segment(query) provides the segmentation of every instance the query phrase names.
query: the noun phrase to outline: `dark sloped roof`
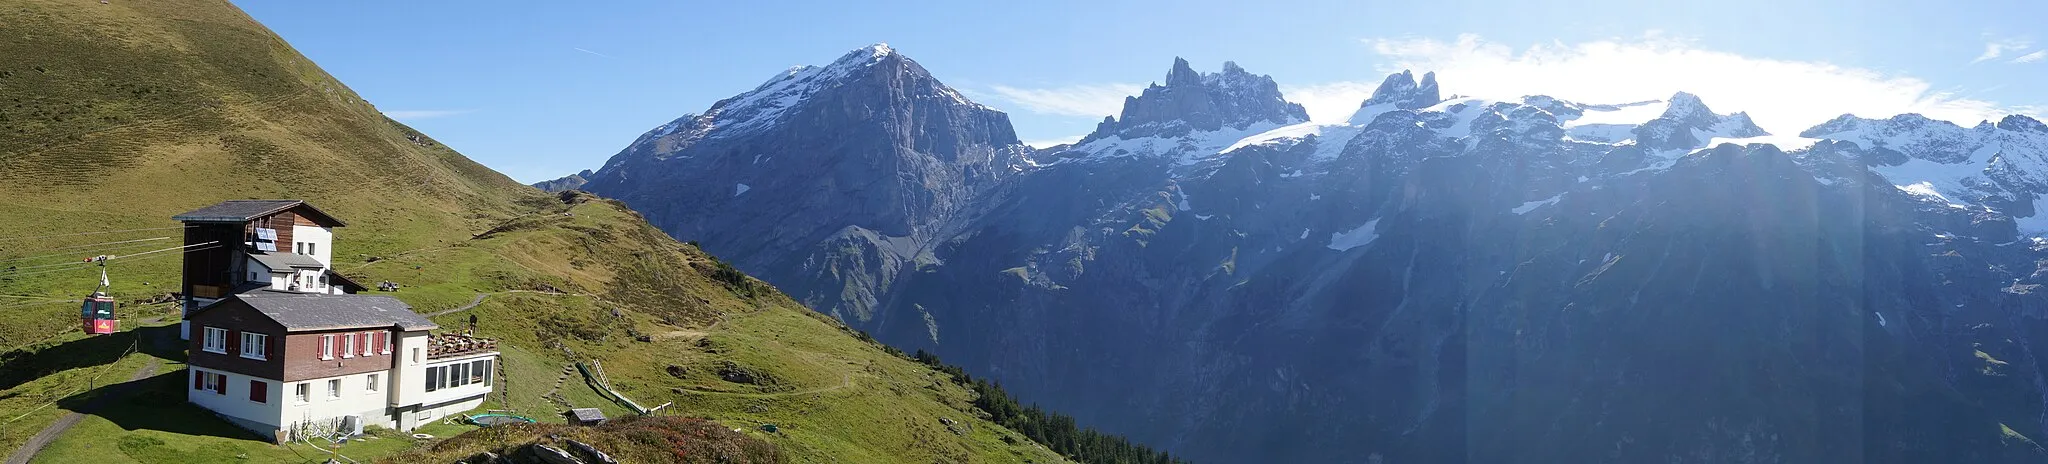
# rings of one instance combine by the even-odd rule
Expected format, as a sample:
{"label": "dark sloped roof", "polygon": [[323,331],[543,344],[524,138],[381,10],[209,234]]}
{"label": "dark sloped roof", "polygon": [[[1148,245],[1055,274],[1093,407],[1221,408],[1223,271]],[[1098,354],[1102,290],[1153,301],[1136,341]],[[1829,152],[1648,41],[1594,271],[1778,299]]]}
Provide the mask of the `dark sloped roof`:
{"label": "dark sloped roof", "polygon": [[360,292],[368,288],[339,273],[330,269],[325,273],[330,279],[332,285],[344,287],[345,291],[352,292]]}
{"label": "dark sloped roof", "polygon": [[395,326],[402,330],[428,330],[438,328],[436,324],[411,310],[409,306],[389,296],[312,294],[272,291],[252,291],[234,297],[282,325],[289,331],[298,331]]}
{"label": "dark sloped roof", "polygon": [[575,420],[581,422],[601,421],[605,419],[601,411],[595,408],[573,408],[568,411],[568,415]]}
{"label": "dark sloped roof", "polygon": [[221,203],[205,207],[174,216],[173,219],[184,222],[245,222],[297,207],[303,207],[301,212],[317,223],[345,226],[345,223],[306,203],[302,200],[229,200]]}
{"label": "dark sloped roof", "polygon": [[287,271],[291,269],[319,269],[327,267],[315,259],[308,256],[291,253],[251,253],[248,255],[273,271]]}

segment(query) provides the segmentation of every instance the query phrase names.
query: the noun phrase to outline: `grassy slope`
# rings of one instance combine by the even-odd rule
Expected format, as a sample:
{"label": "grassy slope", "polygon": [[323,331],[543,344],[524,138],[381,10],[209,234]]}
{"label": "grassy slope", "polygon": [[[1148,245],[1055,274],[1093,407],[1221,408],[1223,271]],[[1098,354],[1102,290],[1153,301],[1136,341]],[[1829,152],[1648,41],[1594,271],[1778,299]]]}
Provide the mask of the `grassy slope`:
{"label": "grassy slope", "polygon": [[[171,214],[229,198],[304,197],[351,223],[337,237],[337,266],[347,273],[409,284],[398,296],[426,312],[456,307],[483,293],[492,294],[475,310],[437,317],[449,327],[479,316],[482,334],[505,340],[506,380],[490,404],[549,421],[565,403],[625,414],[572,376],[558,391],[558,399],[544,398],[571,359],[601,359],[621,392],[648,406],[673,401],[673,414],[709,417],[775,444],[797,462],[1058,461],[1057,457],[967,413],[970,395],[924,367],[886,353],[781,296],[711,279],[712,258],[664,236],[618,205],[604,200],[569,205],[514,182],[438,145],[422,146],[405,140],[410,129],[387,119],[248,17],[219,1],[114,2],[20,0],[0,7],[0,119],[0,265],[36,268],[0,275],[0,412],[0,449],[10,450],[102,388],[151,362],[160,362],[159,375],[140,381],[141,391],[88,418],[45,451],[40,462],[176,462],[233,459],[304,461],[315,454],[302,446],[278,447],[242,438],[224,424],[182,404],[181,355],[161,349],[123,355],[142,330],[144,318],[171,314],[169,307],[128,305],[124,334],[88,339],[75,333],[75,298],[93,288],[93,270],[61,265],[81,255],[150,251],[179,242],[176,229],[51,237],[60,234],[175,226]],[[115,262],[115,295],[128,303],[175,290],[177,255],[166,253]],[[390,437],[347,444],[345,452],[361,460],[417,448],[409,438]],[[715,372],[727,362],[775,379],[770,386],[727,383]],[[444,457],[483,445],[473,440],[411,453]],[[965,421],[967,431],[956,436],[939,418]],[[521,293],[545,285],[574,295]],[[103,246],[94,243],[167,237],[172,239]],[[779,435],[753,429],[762,422],[782,425]],[[448,435],[463,428],[436,424],[428,433]]]}

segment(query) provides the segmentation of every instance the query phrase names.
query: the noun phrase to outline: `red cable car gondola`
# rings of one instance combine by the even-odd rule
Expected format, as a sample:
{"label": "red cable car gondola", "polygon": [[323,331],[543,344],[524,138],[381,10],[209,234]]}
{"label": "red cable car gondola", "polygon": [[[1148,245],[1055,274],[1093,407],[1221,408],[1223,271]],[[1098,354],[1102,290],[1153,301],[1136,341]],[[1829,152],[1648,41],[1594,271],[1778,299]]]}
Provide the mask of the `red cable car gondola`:
{"label": "red cable car gondola", "polygon": [[81,310],[82,325],[85,333],[93,335],[111,334],[118,331],[119,323],[115,313],[116,301],[107,295],[110,285],[105,268],[105,255],[92,259],[100,263],[101,271],[101,280],[99,288],[89,296],[84,299]]}

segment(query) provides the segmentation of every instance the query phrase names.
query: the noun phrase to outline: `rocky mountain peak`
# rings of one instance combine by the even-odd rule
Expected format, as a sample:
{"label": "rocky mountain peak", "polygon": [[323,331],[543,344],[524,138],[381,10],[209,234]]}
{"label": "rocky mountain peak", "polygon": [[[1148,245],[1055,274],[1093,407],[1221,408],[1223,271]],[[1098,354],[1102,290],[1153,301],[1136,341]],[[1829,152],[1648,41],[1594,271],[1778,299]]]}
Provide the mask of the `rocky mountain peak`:
{"label": "rocky mountain peak", "polygon": [[[933,78],[921,65],[883,42],[849,51],[829,64],[822,66],[806,65],[792,67],[771,77],[754,89],[717,102],[701,114],[686,115],[644,134],[640,143],[666,139],[670,144],[687,144],[701,138],[720,138],[743,137],[757,130],[769,128],[813,101],[818,94],[838,92],[842,89],[864,89],[882,87],[900,87],[906,91],[897,96],[913,98],[935,97],[940,104],[963,106],[994,112],[990,108],[968,100],[963,95]],[[908,100],[896,103],[911,104]]]}
{"label": "rocky mountain peak", "polygon": [[1172,66],[1166,78],[1166,86],[1172,87],[1196,85],[1200,85],[1202,76],[1197,71],[1193,70],[1189,62],[1180,57],[1176,57]]}
{"label": "rocky mountain peak", "polygon": [[[715,243],[787,247],[816,243],[848,229],[909,244],[935,233],[936,224],[956,214],[981,191],[1009,173],[1022,148],[1005,113],[971,101],[937,79],[908,56],[882,43],[851,50],[824,66],[803,66],[781,73],[759,87],[716,103],[704,112],[673,121],[644,134],[589,177],[583,189],[627,202],[662,228]],[[764,204],[801,212],[802,218],[736,216],[731,212],[758,209]],[[770,269],[787,263],[764,258],[737,262],[756,269]],[[734,236],[775,230],[766,242],[747,242]],[[722,253],[738,253],[747,247],[728,248],[710,248]]]}
{"label": "rocky mountain peak", "polygon": [[1429,107],[1443,101],[1434,73],[1426,72],[1421,80],[1417,81],[1410,70],[1403,71],[1389,75],[1367,100],[1361,104],[1361,108],[1374,105],[1391,104],[1400,109],[1417,109]]}
{"label": "rocky mountain peak", "polygon": [[1226,62],[1219,73],[1199,73],[1184,58],[1175,58],[1163,85],[1153,84],[1139,95],[1127,97],[1120,117],[1106,118],[1084,141],[1113,136],[1132,138],[1160,136],[1167,137],[1183,135],[1193,131],[1215,131],[1225,127],[1244,128],[1256,123],[1290,124],[1307,120],[1306,110],[1300,105],[1286,101],[1270,76],[1252,74],[1233,62]]}
{"label": "rocky mountain peak", "polygon": [[1656,119],[1643,124],[1635,129],[1636,140],[1646,148],[1662,150],[1688,150],[1704,147],[1712,138],[1743,138],[1771,135],[1755,124],[1745,111],[1724,115],[1713,112],[1699,96],[1681,91],[1675,93],[1667,102],[1664,112]]}
{"label": "rocky mountain peak", "polygon": [[1714,115],[1704,102],[1697,96],[1688,92],[1678,91],[1668,101],[1666,109],[1662,114],[1663,118],[1680,120],[1704,116],[1709,117]]}
{"label": "rocky mountain peak", "polygon": [[1996,127],[2006,130],[2023,132],[2028,131],[2044,133],[2048,133],[2048,125],[2044,125],[2041,121],[2022,115],[2007,115],[1998,122]]}
{"label": "rocky mountain peak", "polygon": [[[850,77],[801,98],[771,129],[688,144],[675,134],[622,155],[585,190],[624,200],[672,235],[690,238],[803,302],[895,346],[943,352],[1050,404],[1100,414],[1092,419],[1184,454],[1222,462],[1329,462],[1382,452],[1388,462],[1643,462],[1712,455],[1694,460],[1820,461],[1844,451],[1886,461],[2041,462],[2039,448],[2008,448],[2016,459],[1944,455],[2022,443],[2008,434],[2042,435],[2037,404],[1998,419],[1966,401],[1915,404],[1961,391],[2039,398],[2037,362],[1988,363],[1982,358],[2037,359],[2041,354],[2007,338],[2039,335],[1993,328],[2041,303],[2043,248],[2017,239],[2048,227],[2034,200],[2048,191],[2048,136],[2033,118],[2011,117],[1968,128],[1916,115],[1877,119],[1840,118],[1806,132],[1817,148],[1788,152],[1766,145],[1708,143],[1766,135],[1745,113],[1718,114],[1693,93],[1620,104],[1587,104],[1534,95],[1515,102],[1443,98],[1433,73],[1389,75],[1351,125],[1267,126],[1306,118],[1268,79],[1230,62],[1207,74],[1176,58],[1162,82],[1134,95],[1083,144],[1006,165],[1014,138],[1000,112],[947,101],[935,83],[898,54],[863,51],[841,59]],[[1816,408],[1753,408],[1755,378],[1699,377],[1700,371],[1814,372],[1830,381],[1771,392],[1770,401]],[[1863,429],[1796,444],[1755,438],[1784,431],[1773,424],[1854,423],[1870,416]],[[1726,426],[1643,438],[1632,429],[1673,419]],[[1675,362],[1632,363],[1621,349],[1647,341]],[[1682,403],[1641,382],[1706,382]],[[1620,401],[1582,406],[1524,392],[1584,392]],[[1068,340],[1089,340],[1083,363],[1057,345]],[[1584,433],[1530,437],[1531,422]],[[1900,367],[1876,377],[1857,357]],[[1906,455],[1890,445],[1909,441],[1930,446]],[[1864,389],[1863,379],[1911,388]],[[1984,433],[1959,439],[1954,424]],[[1947,372],[1980,372],[1950,384]],[[1946,359],[1979,362],[1952,371]],[[1991,323],[1961,336],[1949,329]]]}

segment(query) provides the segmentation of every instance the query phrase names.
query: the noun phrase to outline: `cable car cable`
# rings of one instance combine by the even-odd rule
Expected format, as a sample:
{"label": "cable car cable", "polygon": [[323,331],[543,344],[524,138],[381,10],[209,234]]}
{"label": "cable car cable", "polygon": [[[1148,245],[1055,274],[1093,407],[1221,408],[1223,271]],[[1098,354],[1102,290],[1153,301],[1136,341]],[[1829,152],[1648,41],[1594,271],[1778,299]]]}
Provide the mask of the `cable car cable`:
{"label": "cable car cable", "polygon": [[[7,272],[0,269],[0,278],[10,278],[43,274],[89,268],[98,261],[83,261],[81,262],[67,263],[18,268],[16,270],[22,270],[63,266],[75,266],[67,268],[37,270],[33,272]],[[221,243],[217,241],[149,251],[135,254],[113,256],[106,258],[110,260],[123,259],[176,250],[183,248],[200,246]],[[215,249],[221,246],[211,246],[213,247],[197,248],[185,251],[194,252]]]}
{"label": "cable car cable", "polygon": [[[130,243],[130,245],[120,246],[108,249],[108,250],[146,246],[145,244],[134,244],[138,242],[153,241],[170,239],[172,237],[157,237],[151,238],[110,242],[54,248],[42,251],[50,251],[83,248],[88,248],[98,246],[117,244]],[[76,251],[65,252],[14,258],[0,259],[0,263],[15,261],[31,260],[45,258],[63,256],[71,256],[76,255]]]}
{"label": "cable car cable", "polygon": [[35,237],[0,237],[0,241],[10,241],[10,239],[49,239],[49,237],[78,237],[78,235],[106,235],[106,233],[131,233],[131,231],[170,231],[170,229],[188,229],[188,227],[197,227],[197,225],[174,225],[174,227],[147,227],[147,229],[127,229],[127,231],[90,231],[90,233],[57,233],[57,235],[35,235]]}

